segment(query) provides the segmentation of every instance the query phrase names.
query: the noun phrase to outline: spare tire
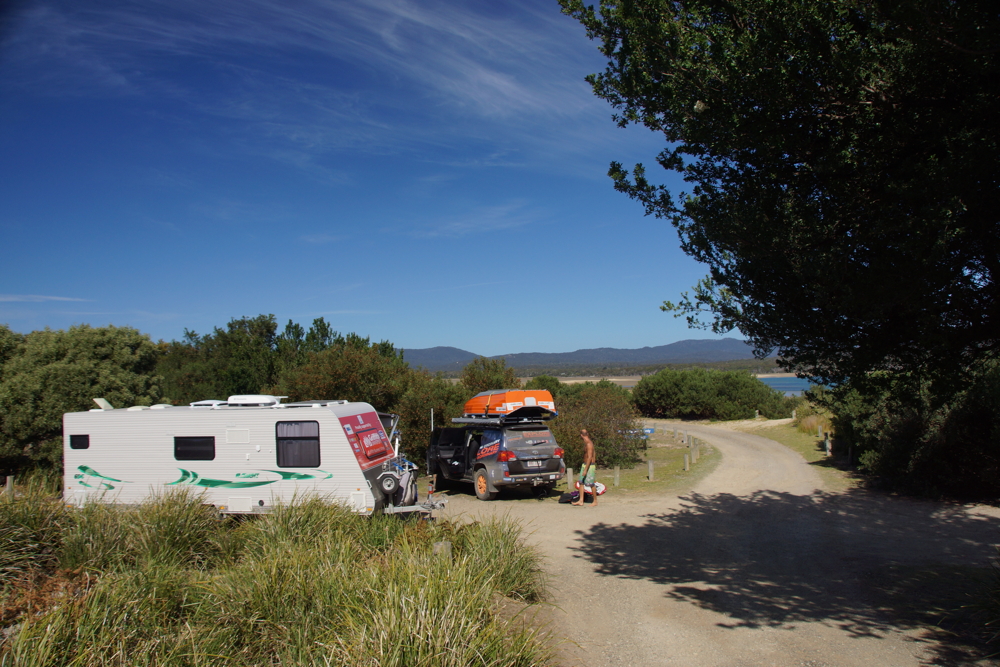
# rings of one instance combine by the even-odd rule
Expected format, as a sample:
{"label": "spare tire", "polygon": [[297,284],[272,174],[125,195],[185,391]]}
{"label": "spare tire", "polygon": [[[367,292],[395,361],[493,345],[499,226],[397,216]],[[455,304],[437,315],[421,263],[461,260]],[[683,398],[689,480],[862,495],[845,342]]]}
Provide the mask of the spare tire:
{"label": "spare tire", "polygon": [[391,474],[384,474],[378,481],[380,489],[387,497],[391,497],[396,492],[399,487],[399,479]]}

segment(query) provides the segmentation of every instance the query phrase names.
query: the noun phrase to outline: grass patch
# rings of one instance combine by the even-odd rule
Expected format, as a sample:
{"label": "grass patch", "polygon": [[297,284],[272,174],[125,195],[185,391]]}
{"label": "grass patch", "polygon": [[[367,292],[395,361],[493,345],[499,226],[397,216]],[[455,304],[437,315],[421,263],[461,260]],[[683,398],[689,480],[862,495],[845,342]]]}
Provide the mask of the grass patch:
{"label": "grass patch", "polygon": [[[523,543],[519,526],[506,518],[462,525],[403,520],[389,516],[359,517],[343,507],[307,497],[263,517],[218,520],[194,495],[177,492],[134,508],[93,505],[81,510],[64,507],[57,497],[38,493],[0,500],[0,533],[15,550],[4,566],[6,575],[0,588],[3,617],[0,639],[0,664],[42,667],[68,665],[248,665],[523,666],[547,664],[550,655],[537,629],[514,623],[502,613],[503,601],[533,603],[541,600],[545,585],[537,552]],[[453,544],[451,558],[434,555],[433,543],[446,540]]]}
{"label": "grass patch", "polygon": [[[658,495],[682,493],[713,471],[721,460],[721,454],[708,443],[701,441],[699,459],[688,472],[684,470],[684,454],[690,454],[690,449],[672,436],[672,431],[663,431],[659,428],[649,437],[642,462],[632,467],[622,467],[619,474],[620,486],[614,487],[614,469],[599,468],[596,473],[596,480],[606,485],[609,493],[626,497],[639,496],[650,493]],[[651,459],[654,465],[654,479],[651,483],[648,478],[648,463]],[[556,488],[561,492],[568,490],[566,481],[562,480]],[[575,476],[580,473],[576,469]]]}

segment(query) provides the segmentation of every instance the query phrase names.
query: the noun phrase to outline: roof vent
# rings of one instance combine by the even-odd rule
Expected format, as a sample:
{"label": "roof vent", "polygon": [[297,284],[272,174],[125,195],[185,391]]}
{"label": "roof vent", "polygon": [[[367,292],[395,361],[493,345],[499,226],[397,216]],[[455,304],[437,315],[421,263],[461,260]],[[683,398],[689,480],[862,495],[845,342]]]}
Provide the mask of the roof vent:
{"label": "roof vent", "polygon": [[256,395],[236,395],[228,397],[227,404],[230,406],[243,407],[274,407],[280,404],[281,399],[288,397],[286,396]]}
{"label": "roof vent", "polygon": [[190,407],[197,407],[214,408],[220,406],[224,406],[228,403],[225,401],[214,399],[209,399],[207,400],[203,400],[189,403]]}

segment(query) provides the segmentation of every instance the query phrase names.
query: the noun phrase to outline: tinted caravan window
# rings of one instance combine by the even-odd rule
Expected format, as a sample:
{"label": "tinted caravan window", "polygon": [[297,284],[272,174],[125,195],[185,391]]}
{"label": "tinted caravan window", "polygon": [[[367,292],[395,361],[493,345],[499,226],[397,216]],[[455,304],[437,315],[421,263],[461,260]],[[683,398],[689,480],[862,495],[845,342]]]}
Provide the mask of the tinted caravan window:
{"label": "tinted caravan window", "polygon": [[89,441],[89,435],[70,435],[70,449],[88,449],[90,444]]}
{"label": "tinted caravan window", "polygon": [[212,437],[175,437],[174,441],[175,459],[179,461],[203,461],[214,460],[215,456],[215,439],[213,435]]}
{"label": "tinted caravan window", "polygon": [[277,467],[293,467],[314,468],[320,465],[319,423],[315,421],[297,421],[295,422],[277,422],[276,427],[276,437]]}

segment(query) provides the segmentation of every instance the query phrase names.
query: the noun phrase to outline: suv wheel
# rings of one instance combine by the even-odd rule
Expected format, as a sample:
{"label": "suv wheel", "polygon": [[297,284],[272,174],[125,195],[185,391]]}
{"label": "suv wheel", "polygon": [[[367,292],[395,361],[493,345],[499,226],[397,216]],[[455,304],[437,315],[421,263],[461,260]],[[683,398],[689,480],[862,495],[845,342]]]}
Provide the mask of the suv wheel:
{"label": "suv wheel", "polygon": [[493,500],[497,497],[497,491],[489,491],[489,484],[486,470],[481,468],[476,471],[474,478],[474,487],[478,499],[486,501]]}

